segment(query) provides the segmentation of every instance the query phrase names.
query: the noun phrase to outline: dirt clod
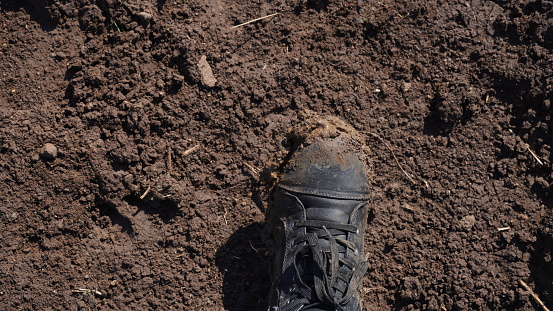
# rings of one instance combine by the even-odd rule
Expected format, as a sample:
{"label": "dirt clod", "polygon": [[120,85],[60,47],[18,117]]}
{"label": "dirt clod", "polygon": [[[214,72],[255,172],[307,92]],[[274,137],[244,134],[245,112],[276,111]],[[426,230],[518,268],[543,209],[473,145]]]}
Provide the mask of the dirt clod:
{"label": "dirt clod", "polygon": [[420,297],[421,291],[420,293],[421,287],[421,285],[419,279],[415,277],[407,277],[403,279],[403,283],[399,294],[400,298],[407,301],[411,301],[418,300]]}
{"label": "dirt clod", "polygon": [[58,148],[54,145],[50,143],[46,143],[41,149],[40,154],[39,154],[42,158],[47,159],[53,159],[57,157],[58,155]]}
{"label": "dirt clod", "polygon": [[473,215],[467,215],[460,220],[460,224],[464,229],[468,230],[472,229],[472,228],[476,222],[476,217]]}
{"label": "dirt clod", "polygon": [[213,74],[211,67],[207,61],[206,55],[202,55],[198,63],[197,62],[197,66],[200,76],[200,80],[203,85],[210,88],[215,86],[217,82]]}

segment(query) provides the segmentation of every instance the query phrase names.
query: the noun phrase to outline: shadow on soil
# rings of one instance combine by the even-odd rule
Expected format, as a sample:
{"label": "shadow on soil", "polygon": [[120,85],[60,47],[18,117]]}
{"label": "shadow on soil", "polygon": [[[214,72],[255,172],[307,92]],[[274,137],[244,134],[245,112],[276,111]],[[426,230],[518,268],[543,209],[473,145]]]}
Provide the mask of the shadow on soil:
{"label": "shadow on soil", "polygon": [[178,205],[176,202],[168,200],[151,200],[145,201],[138,198],[134,196],[127,196],[122,199],[130,205],[136,207],[136,212],[133,213],[133,217],[141,211],[147,214],[152,215],[156,215],[165,223],[167,223],[179,214],[180,210]]}
{"label": "shadow on soil", "polygon": [[126,233],[130,235],[134,234],[134,231],[131,220],[123,215],[121,213],[114,205],[104,200],[98,199],[96,201],[96,207],[100,212],[100,216],[108,216],[111,221],[112,225],[116,225],[121,227],[121,231]]}
{"label": "shadow on soil", "polygon": [[543,301],[548,308],[553,308],[553,278],[550,278],[553,274],[553,216],[547,216],[542,222],[541,228],[538,231],[534,245],[534,251],[531,258],[529,266],[531,273],[530,279],[528,280],[538,295]]}
{"label": "shadow on soil", "polygon": [[132,235],[134,234],[133,219],[139,212],[144,212],[145,214],[158,216],[161,221],[165,223],[170,222],[173,218],[179,214],[180,210],[177,203],[170,201],[165,201],[153,200],[144,202],[137,198],[131,196],[123,197],[123,202],[117,203],[111,202],[107,200],[99,198],[96,199],[96,207],[99,211],[101,216],[108,216],[111,221],[112,225],[116,225],[120,227],[122,232]]}
{"label": "shadow on soil", "polygon": [[58,23],[59,16],[59,12],[51,6],[53,1],[45,0],[2,0],[0,3],[0,8],[4,11],[17,11],[21,9],[24,9],[26,13],[30,15],[31,20],[37,22],[41,26],[42,30],[47,31],[52,31],[57,27]]}
{"label": "shadow on soil", "polygon": [[223,304],[225,309],[231,311],[254,310],[266,310],[267,305],[266,298],[268,294],[270,283],[267,252],[261,237],[264,227],[264,223],[253,223],[245,227],[239,229],[232,234],[225,244],[218,249],[216,255],[216,264],[219,269],[224,275],[223,286]]}

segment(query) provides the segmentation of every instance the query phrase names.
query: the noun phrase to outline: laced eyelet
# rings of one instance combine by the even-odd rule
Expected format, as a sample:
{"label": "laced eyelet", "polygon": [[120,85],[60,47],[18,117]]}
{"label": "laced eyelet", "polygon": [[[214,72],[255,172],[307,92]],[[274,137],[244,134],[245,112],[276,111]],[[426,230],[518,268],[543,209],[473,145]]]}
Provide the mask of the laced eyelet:
{"label": "laced eyelet", "polygon": [[295,230],[296,228],[296,224],[297,220],[293,220],[290,225],[291,229]]}

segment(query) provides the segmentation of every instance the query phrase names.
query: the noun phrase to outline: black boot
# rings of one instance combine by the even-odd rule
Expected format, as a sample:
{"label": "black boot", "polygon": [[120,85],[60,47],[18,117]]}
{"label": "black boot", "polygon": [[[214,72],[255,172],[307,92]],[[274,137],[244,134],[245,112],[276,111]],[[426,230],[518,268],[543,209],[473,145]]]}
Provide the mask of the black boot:
{"label": "black boot", "polygon": [[345,129],[332,122],[319,122],[319,126],[310,129],[306,139],[301,142],[284,168],[282,176],[276,187],[268,210],[267,221],[273,242],[273,258],[272,285],[269,301],[269,310],[362,310],[359,291],[367,266],[364,256],[363,239],[367,221],[369,189],[368,170],[365,148],[355,132],[348,125]]}

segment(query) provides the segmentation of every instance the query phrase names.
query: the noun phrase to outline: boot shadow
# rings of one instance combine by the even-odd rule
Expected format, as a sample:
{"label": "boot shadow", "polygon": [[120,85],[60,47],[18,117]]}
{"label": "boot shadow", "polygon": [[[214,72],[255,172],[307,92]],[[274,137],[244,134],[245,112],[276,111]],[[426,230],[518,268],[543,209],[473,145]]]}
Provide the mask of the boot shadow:
{"label": "boot shadow", "polygon": [[529,267],[531,272],[530,278],[528,280],[529,283],[533,283],[536,292],[546,306],[552,309],[553,305],[553,278],[551,277],[553,274],[553,216],[547,216],[542,220],[541,227],[538,231],[534,245],[532,255],[530,259]]}
{"label": "boot shadow", "polygon": [[2,0],[0,3],[0,9],[3,11],[11,11],[15,12],[21,9],[24,9],[26,13],[30,16],[31,20],[39,24],[43,31],[49,32],[55,29],[58,25],[61,14],[57,8],[53,4],[54,1],[46,0]]}
{"label": "boot shadow", "polygon": [[261,236],[264,229],[264,223],[257,222],[239,229],[232,234],[225,244],[217,250],[215,259],[217,267],[223,274],[223,305],[226,310],[231,311],[254,310],[267,310],[267,300],[270,284],[267,250],[262,240]]}

